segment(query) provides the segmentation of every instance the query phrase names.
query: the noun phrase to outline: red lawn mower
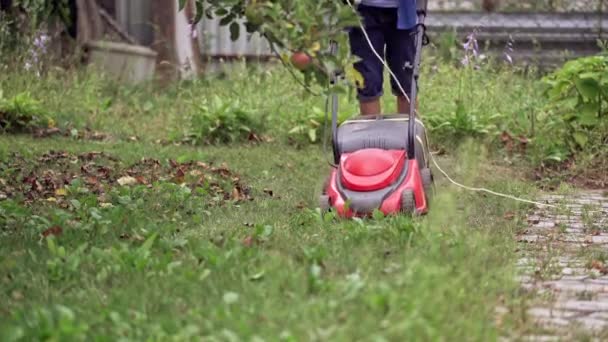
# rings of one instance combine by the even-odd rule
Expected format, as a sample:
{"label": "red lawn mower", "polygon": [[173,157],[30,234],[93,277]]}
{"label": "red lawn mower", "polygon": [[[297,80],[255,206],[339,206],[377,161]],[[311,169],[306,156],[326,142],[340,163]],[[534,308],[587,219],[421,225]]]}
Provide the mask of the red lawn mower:
{"label": "red lawn mower", "polygon": [[[319,204],[322,211],[335,210],[340,217],[368,216],[378,209],[386,215],[402,213],[412,215],[424,214],[428,212],[430,197],[433,191],[433,176],[430,168],[429,147],[425,128],[422,122],[416,118],[415,106],[411,106],[410,113],[348,120],[338,127],[337,123],[338,105],[337,93],[331,95],[332,115],[332,134],[334,161],[335,165],[323,189]],[[418,1],[418,21],[416,37],[416,53],[413,67],[411,99],[416,99],[422,45],[426,39],[424,22],[426,15],[426,1]]]}

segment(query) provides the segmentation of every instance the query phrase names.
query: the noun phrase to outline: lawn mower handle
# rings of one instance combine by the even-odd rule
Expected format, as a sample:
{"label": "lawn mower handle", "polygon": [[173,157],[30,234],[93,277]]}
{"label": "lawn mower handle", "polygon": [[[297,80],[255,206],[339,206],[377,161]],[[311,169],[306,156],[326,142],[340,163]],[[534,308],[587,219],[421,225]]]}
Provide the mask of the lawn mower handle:
{"label": "lawn mower handle", "polygon": [[419,75],[423,42],[425,39],[425,30],[426,32],[425,22],[427,7],[427,0],[417,0],[417,16],[418,18],[416,27],[416,37],[415,42],[416,46],[415,53],[415,57],[413,66],[410,99],[410,108],[408,126],[408,132],[407,151],[408,159],[412,160],[416,158],[416,148],[415,144],[416,124],[417,86]]}
{"label": "lawn mower handle", "polygon": [[[337,144],[338,124],[338,119],[339,101],[337,93],[332,90],[330,102],[331,101],[332,119],[332,149],[334,157],[334,162],[337,166],[340,158]],[[337,82],[339,71],[337,70],[331,70],[330,73],[330,86],[334,86]],[[334,56],[338,54],[338,43],[332,40],[330,43],[330,54]]]}

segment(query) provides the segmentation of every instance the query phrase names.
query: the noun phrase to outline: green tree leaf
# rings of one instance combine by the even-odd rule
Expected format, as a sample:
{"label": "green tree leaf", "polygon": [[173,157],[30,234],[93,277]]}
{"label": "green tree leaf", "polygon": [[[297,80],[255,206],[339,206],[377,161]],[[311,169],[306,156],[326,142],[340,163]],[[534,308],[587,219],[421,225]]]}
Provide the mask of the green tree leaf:
{"label": "green tree leaf", "polygon": [[185,5],[187,0],[179,0],[179,9],[180,11],[184,9]]}
{"label": "green tree leaf", "polygon": [[194,19],[194,24],[196,24],[201,21],[203,14],[204,16],[205,11],[204,7],[204,3],[200,1],[196,1],[195,5],[196,9],[196,15]]}
{"label": "green tree leaf", "polygon": [[230,26],[230,37],[232,41],[236,41],[239,38],[240,34],[240,25],[236,22],[232,22],[232,23]]}
{"label": "green tree leaf", "polygon": [[317,138],[316,129],[310,129],[308,132],[308,136],[311,142],[316,142]]}

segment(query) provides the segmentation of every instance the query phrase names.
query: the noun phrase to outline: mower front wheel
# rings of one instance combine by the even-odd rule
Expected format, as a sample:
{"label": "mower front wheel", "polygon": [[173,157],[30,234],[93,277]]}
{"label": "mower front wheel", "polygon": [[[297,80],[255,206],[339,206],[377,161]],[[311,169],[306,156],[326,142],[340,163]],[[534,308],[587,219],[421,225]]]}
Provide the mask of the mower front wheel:
{"label": "mower front wheel", "polygon": [[413,215],[416,213],[416,206],[414,192],[410,190],[406,190],[402,192],[401,197],[401,211],[406,214]]}
{"label": "mower front wheel", "polygon": [[327,213],[330,209],[331,208],[330,199],[328,195],[320,195],[319,198],[319,207],[322,213]]}

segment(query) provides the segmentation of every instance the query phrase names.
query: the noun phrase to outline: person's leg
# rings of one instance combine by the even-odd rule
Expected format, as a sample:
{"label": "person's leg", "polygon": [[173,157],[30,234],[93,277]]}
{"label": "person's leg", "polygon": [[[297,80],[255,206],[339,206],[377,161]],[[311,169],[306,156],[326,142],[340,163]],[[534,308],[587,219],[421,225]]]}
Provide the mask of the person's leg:
{"label": "person's leg", "polygon": [[[362,59],[354,64],[354,68],[363,76],[364,84],[359,86],[358,91],[358,97],[360,104],[360,109],[361,115],[378,115],[382,113],[381,108],[380,99],[383,93],[383,65],[374,54],[360,28],[352,28],[349,33],[351,53]],[[382,56],[384,51],[385,44],[384,33],[382,29],[379,14],[379,9],[360,5],[359,9],[366,31],[375,50]]]}
{"label": "person's leg", "polygon": [[[389,29],[385,34],[387,47],[386,48],[387,61],[389,66],[399,81],[398,83],[391,77],[392,92],[397,98],[397,111],[401,114],[407,114],[410,110],[410,102],[403,94],[404,90],[409,97],[411,93],[413,65],[415,56],[415,39],[414,30],[401,30],[397,29],[395,24],[394,28]],[[416,104],[416,109],[418,106],[418,100],[415,98]]]}
{"label": "person's leg", "polygon": [[359,100],[360,114],[360,115],[365,116],[371,116],[380,115],[382,112],[381,104],[380,102],[380,98],[375,98],[377,99],[367,100]]}
{"label": "person's leg", "polygon": [[[405,96],[401,95],[397,96],[396,95],[397,103],[397,112],[401,114],[408,114],[410,111],[410,101]],[[416,99],[416,111],[418,108],[418,99]]]}

